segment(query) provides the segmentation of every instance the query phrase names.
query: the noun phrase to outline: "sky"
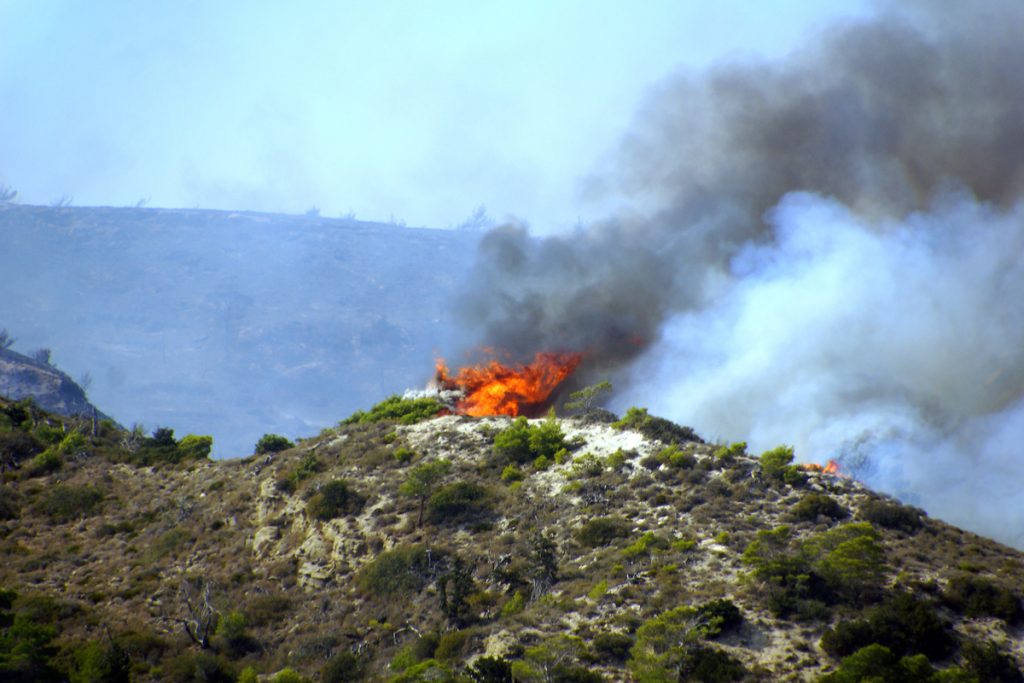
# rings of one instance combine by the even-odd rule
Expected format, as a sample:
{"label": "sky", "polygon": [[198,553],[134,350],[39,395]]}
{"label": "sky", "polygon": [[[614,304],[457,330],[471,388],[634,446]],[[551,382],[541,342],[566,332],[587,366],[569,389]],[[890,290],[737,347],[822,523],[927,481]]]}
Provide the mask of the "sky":
{"label": "sky", "polygon": [[865,3],[805,0],[696,2],[683,0],[522,2],[410,2],[122,1],[0,0],[0,183],[17,189],[22,203],[49,204],[65,199],[77,205],[193,207],[302,213],[316,206],[325,217],[353,214],[358,218],[441,228],[459,225],[481,204],[494,221],[514,217],[542,233],[589,223],[607,214],[601,197],[583,191],[588,175],[612,154],[644,99],[670,75],[720,62],[785,55],[827,20],[867,13]]}

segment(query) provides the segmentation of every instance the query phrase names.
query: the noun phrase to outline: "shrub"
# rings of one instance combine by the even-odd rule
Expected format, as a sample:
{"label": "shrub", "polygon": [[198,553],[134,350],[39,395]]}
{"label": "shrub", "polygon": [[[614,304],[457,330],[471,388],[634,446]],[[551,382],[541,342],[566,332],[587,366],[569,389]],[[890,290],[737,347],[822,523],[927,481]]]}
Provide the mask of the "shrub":
{"label": "shrub", "polygon": [[8,520],[17,519],[20,515],[20,507],[18,503],[18,495],[16,491],[8,486],[0,485],[0,520]]}
{"label": "shrub", "polygon": [[362,679],[365,667],[363,660],[349,650],[333,656],[321,669],[321,683],[353,683]]}
{"label": "shrub", "polygon": [[57,449],[52,447],[35,456],[28,464],[26,474],[31,477],[40,476],[59,470],[64,465],[64,461]]}
{"label": "shrub", "polygon": [[792,447],[783,445],[762,453],[759,459],[763,476],[769,481],[794,485],[800,485],[806,478],[797,466],[791,464],[794,458],[794,452]]}
{"label": "shrub", "polygon": [[485,656],[477,659],[466,671],[473,683],[513,683],[511,662],[503,658],[491,656]]}
{"label": "shrub", "polygon": [[314,519],[322,521],[328,521],[346,514],[358,513],[362,508],[365,502],[365,498],[351,489],[347,481],[340,479],[336,479],[323,484],[307,503],[307,513]]}
{"label": "shrub", "polygon": [[576,457],[573,461],[571,467],[571,476],[575,478],[586,477],[595,477],[601,475],[604,470],[604,464],[603,460],[592,453],[587,452]]}
{"label": "shrub", "polygon": [[131,660],[126,650],[113,641],[103,644],[94,641],[86,644],[74,652],[75,665],[71,680],[75,682],[82,681],[105,683],[117,683],[130,681]]}
{"label": "shrub", "polygon": [[648,438],[660,441],[666,444],[691,442],[704,443],[692,428],[678,425],[666,419],[649,415],[646,408],[631,407],[621,419],[611,424],[615,429],[631,429],[641,433]]}
{"label": "shrub", "polygon": [[736,457],[745,456],[747,453],[747,442],[737,442],[730,444],[721,446],[715,449],[712,454],[714,459],[724,464],[728,464],[733,461]]}
{"label": "shrub", "polygon": [[674,444],[661,450],[656,457],[659,462],[668,466],[681,469],[692,469],[696,464],[696,457],[690,452],[680,450],[679,447]]}
{"label": "shrub", "polygon": [[53,487],[49,492],[40,502],[37,508],[38,512],[50,517],[52,521],[60,523],[91,515],[98,512],[104,497],[99,490],[91,486],[79,487],[59,484]]}
{"label": "shrub", "polygon": [[887,648],[878,644],[872,644],[861,649],[843,659],[838,669],[834,672],[825,676],[821,680],[828,683],[859,683],[863,681],[885,681],[902,680],[902,676],[897,679],[896,672],[898,661],[895,655]]}
{"label": "shrub", "polygon": [[844,519],[849,516],[849,512],[830,496],[818,493],[810,493],[802,498],[790,511],[791,516],[794,520],[815,522],[821,516],[834,520]]}
{"label": "shrub", "polygon": [[634,641],[629,634],[617,632],[601,632],[592,640],[592,649],[596,658],[601,661],[624,662],[628,657]]}
{"label": "shrub", "polygon": [[962,647],[962,654],[966,670],[976,675],[979,681],[998,683],[1019,683],[1024,681],[1024,675],[1018,667],[1012,657],[1002,652],[995,644],[990,642],[983,644],[968,640]]}
{"label": "shrub", "polygon": [[212,449],[213,437],[188,434],[178,444],[178,449],[180,453],[180,459],[185,460],[208,458]]}
{"label": "shrub", "polygon": [[944,601],[956,611],[969,617],[997,617],[1012,625],[1019,623],[1024,615],[1022,614],[1021,601],[1013,591],[987,578],[965,574],[952,577],[943,595]]}
{"label": "shrub", "polygon": [[508,464],[503,470],[500,477],[502,481],[511,483],[523,480],[525,476],[520,468],[513,464]]}
{"label": "shrub", "polygon": [[507,428],[497,433],[494,438],[494,453],[508,462],[516,464],[525,464],[543,457],[548,461],[557,461],[557,454],[567,447],[563,433],[556,419],[552,413],[540,425],[532,426],[525,417],[519,417]]}
{"label": "shrub", "polygon": [[394,458],[396,462],[403,465],[409,463],[418,456],[414,451],[404,446],[402,447],[398,447],[394,452]]}
{"label": "shrub", "polygon": [[824,633],[820,643],[823,650],[834,657],[844,657],[872,644],[883,645],[896,656],[921,653],[931,659],[944,659],[954,652],[956,645],[949,622],[942,618],[932,602],[907,593],[900,593],[882,604],[865,611],[863,619],[841,621]]}
{"label": "shrub", "polygon": [[294,447],[294,443],[289,440],[285,437],[280,435],[267,433],[262,436],[255,445],[255,454],[277,453]]}
{"label": "shrub", "polygon": [[[720,631],[701,611],[685,605],[665,612],[645,622],[637,629],[635,643],[630,652],[628,666],[635,679],[643,681],[732,681],[741,679],[747,674],[742,664],[723,651],[699,643],[701,638],[717,635]],[[708,610],[731,612],[724,604],[719,603]]]}
{"label": "shrub", "polygon": [[592,548],[609,545],[617,539],[629,537],[632,525],[625,519],[620,517],[603,517],[593,519],[583,524],[581,528],[576,532],[576,538],[579,543],[587,547]]}
{"label": "shrub", "polygon": [[471,517],[477,515],[490,509],[490,491],[484,486],[471,482],[456,482],[441,488],[431,495],[427,502],[427,507],[430,517],[435,521],[440,521]]}
{"label": "shrub", "polygon": [[406,425],[412,424],[435,417],[444,409],[444,405],[436,399],[428,397],[420,398],[403,398],[397,395],[392,395],[374,406],[368,412],[358,411],[340,423],[344,425],[373,422],[395,422]]}
{"label": "shrub", "polygon": [[743,663],[724,650],[712,646],[700,644],[692,644],[683,648],[678,667],[678,681],[698,681],[702,683],[724,683],[743,680],[747,676],[747,671]]}
{"label": "shrub", "polygon": [[743,620],[742,614],[738,607],[730,600],[722,598],[710,601],[697,608],[697,615],[704,623],[702,635],[709,638],[731,631],[740,626]]}
{"label": "shrub", "polygon": [[859,508],[859,516],[871,523],[885,528],[904,531],[913,534],[923,526],[922,514],[920,510],[894,502],[882,500],[869,500]]}
{"label": "shrub", "polygon": [[295,670],[289,667],[285,667],[271,678],[271,683],[312,683],[312,680],[302,675]]}
{"label": "shrub", "polygon": [[358,583],[367,592],[380,596],[388,596],[400,593],[418,592],[431,580],[434,569],[432,563],[438,562],[444,555],[436,549],[432,550],[421,544],[398,547],[381,553],[361,570],[358,577]]}
{"label": "shrub", "polygon": [[9,468],[17,467],[23,461],[43,451],[45,447],[36,437],[31,434],[20,431],[4,432],[0,430],[0,463]]}

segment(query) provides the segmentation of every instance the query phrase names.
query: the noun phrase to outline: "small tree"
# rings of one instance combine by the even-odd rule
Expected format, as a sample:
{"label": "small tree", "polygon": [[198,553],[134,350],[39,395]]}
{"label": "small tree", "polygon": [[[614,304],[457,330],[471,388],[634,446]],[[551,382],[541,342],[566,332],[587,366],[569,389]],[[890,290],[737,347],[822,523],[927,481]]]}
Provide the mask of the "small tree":
{"label": "small tree", "polygon": [[0,329],[0,349],[7,349],[11,347],[16,340],[10,336],[7,329]]}
{"label": "small tree", "polygon": [[565,404],[566,410],[585,412],[589,411],[593,406],[595,400],[600,394],[612,391],[612,386],[610,382],[606,380],[596,384],[591,385],[569,394],[570,401]]}
{"label": "small tree", "polygon": [[194,581],[183,580],[179,589],[179,596],[182,602],[183,616],[176,620],[182,625],[190,640],[202,649],[208,649],[210,645],[210,638],[215,631],[219,620],[219,612],[213,607],[210,596],[211,588],[210,582],[200,578]]}
{"label": "small tree", "polygon": [[532,599],[536,599],[545,593],[556,582],[558,570],[557,547],[553,539],[541,531],[535,531],[531,538],[530,565],[533,582]]}
{"label": "small tree", "polygon": [[256,444],[255,449],[256,454],[276,453],[294,447],[293,443],[285,437],[277,434],[272,434],[268,433],[263,435]]}
{"label": "small tree", "polygon": [[443,459],[428,463],[424,463],[413,468],[406,479],[399,488],[399,494],[412,497],[418,500],[419,508],[417,526],[422,524],[424,510],[426,503],[443,477],[449,472],[451,465],[450,461]]}
{"label": "small tree", "polygon": [[11,202],[17,197],[18,191],[5,184],[0,184],[0,202]]}

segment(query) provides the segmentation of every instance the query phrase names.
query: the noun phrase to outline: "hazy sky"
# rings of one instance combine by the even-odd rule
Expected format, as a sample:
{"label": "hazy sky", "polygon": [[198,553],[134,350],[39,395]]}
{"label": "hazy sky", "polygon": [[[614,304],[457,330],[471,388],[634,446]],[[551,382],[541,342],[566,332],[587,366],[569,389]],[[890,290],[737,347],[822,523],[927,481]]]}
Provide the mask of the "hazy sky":
{"label": "hazy sky", "polygon": [[543,232],[600,217],[603,208],[580,200],[580,182],[615,146],[647,91],[677,69],[696,69],[718,60],[784,54],[829,18],[864,12],[863,2],[707,0],[454,2],[345,2],[0,0],[0,182],[19,189],[21,202],[46,204],[67,195],[78,205],[131,205],[144,198],[151,205],[302,212],[315,205],[328,217],[354,211],[358,217],[437,227],[459,224],[481,202],[495,219],[515,214]]}

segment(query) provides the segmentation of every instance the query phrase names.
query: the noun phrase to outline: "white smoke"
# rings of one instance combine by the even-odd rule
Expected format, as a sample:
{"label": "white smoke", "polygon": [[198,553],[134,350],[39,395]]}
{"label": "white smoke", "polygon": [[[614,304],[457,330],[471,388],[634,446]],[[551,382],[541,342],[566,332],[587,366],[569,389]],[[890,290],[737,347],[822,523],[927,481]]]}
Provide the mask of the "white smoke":
{"label": "white smoke", "polygon": [[790,193],[765,217],[776,235],[773,243],[747,243],[731,261],[731,273],[718,281],[707,305],[668,320],[661,339],[638,364],[619,406],[636,403],[694,427],[705,437],[749,441],[753,450],[765,449],[781,443],[792,443],[803,462],[835,458],[871,485],[923,506],[930,513],[1018,546],[1024,544],[1024,508],[1015,501],[1024,476],[1024,461],[1018,451],[1024,440],[1024,315],[1024,207],[1001,209],[976,201],[967,192],[951,192],[904,220],[871,222],[834,200],[807,193]]}

